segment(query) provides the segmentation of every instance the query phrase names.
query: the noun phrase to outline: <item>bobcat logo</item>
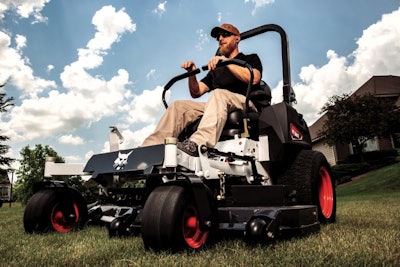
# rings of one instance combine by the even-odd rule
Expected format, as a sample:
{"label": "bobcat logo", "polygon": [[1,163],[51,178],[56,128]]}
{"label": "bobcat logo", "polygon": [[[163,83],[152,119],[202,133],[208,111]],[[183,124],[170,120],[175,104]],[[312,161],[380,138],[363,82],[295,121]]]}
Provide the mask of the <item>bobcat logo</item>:
{"label": "bobcat logo", "polygon": [[128,162],[128,158],[133,151],[129,151],[131,152],[125,154],[120,152],[119,151],[118,157],[119,158],[115,159],[113,166],[116,170],[121,170]]}

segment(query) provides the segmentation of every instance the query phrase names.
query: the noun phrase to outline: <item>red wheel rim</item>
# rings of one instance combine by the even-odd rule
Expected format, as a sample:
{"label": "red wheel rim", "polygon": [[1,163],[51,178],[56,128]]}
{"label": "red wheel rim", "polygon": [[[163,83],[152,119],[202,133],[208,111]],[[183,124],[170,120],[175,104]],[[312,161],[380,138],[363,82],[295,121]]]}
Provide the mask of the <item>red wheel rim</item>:
{"label": "red wheel rim", "polygon": [[328,171],[325,167],[322,166],[319,171],[320,178],[319,189],[318,187],[319,193],[319,201],[322,214],[325,218],[325,219],[329,219],[332,215],[334,206],[334,197],[331,177]]}
{"label": "red wheel rim", "polygon": [[193,207],[189,207],[185,210],[182,224],[183,236],[185,240],[185,241],[190,248],[196,249],[202,247],[205,243],[207,239],[209,232],[207,231],[202,231],[200,228],[196,209]]}
{"label": "red wheel rim", "polygon": [[79,216],[80,216],[78,207],[75,202],[74,204],[73,202],[73,213],[71,209],[71,208],[59,203],[57,203],[54,207],[51,213],[51,223],[54,229],[58,232],[68,232],[74,229],[77,225],[79,220]]}

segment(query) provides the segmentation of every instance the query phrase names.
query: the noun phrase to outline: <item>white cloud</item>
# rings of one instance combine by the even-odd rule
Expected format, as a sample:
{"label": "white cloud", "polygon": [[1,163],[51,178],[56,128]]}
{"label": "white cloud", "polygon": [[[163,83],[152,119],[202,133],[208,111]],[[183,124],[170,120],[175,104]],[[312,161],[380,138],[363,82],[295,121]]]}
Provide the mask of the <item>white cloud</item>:
{"label": "white cloud", "polygon": [[198,42],[195,46],[198,51],[199,51],[203,50],[203,46],[208,43],[209,43],[209,38],[207,33],[205,33],[203,29],[200,29],[196,31],[196,32],[198,36]]}
{"label": "white cloud", "polygon": [[146,75],[146,78],[149,79],[155,76],[156,70],[155,69],[151,69]]}
{"label": "white cloud", "polygon": [[165,1],[163,2],[158,4],[156,8],[153,11],[154,14],[157,14],[161,16],[162,14],[166,12],[166,7],[167,1]]}
{"label": "white cloud", "polygon": [[78,88],[67,93],[61,93],[55,90],[49,92],[48,96],[32,99],[26,99],[22,101],[21,105],[14,107],[10,115],[11,118],[7,125],[2,126],[3,129],[9,129],[7,135],[11,137],[14,141],[31,140],[40,137],[47,136],[66,130],[72,131],[84,126],[88,126],[93,122],[98,121],[103,117],[112,115],[128,108],[123,105],[125,100],[130,98],[130,93],[125,87],[129,82],[129,74],[124,70],[119,70],[118,76],[113,77],[110,81],[98,80],[94,78],[88,77],[87,85],[92,87],[95,83],[100,86],[89,90],[80,90]]}
{"label": "white cloud", "polygon": [[16,48],[11,47],[11,37],[3,31],[0,31],[0,84],[7,82],[23,92],[23,96],[29,95],[34,98],[35,98],[37,94],[48,88],[55,88],[56,86],[55,82],[43,79],[35,76],[32,69],[29,65],[29,59],[23,57],[22,51],[19,50],[26,45],[26,37],[18,34],[15,39],[17,44]]}
{"label": "white cloud", "polygon": [[257,10],[260,8],[261,8],[269,4],[272,4],[276,1],[274,0],[245,0],[245,4],[246,3],[250,2],[255,4],[255,6],[252,12],[252,15],[255,15]]}
{"label": "white cloud", "polygon": [[4,13],[8,10],[8,6],[4,3],[0,3],[0,20],[4,19],[4,15],[5,17]]}
{"label": "white cloud", "polygon": [[115,8],[111,6],[105,6],[96,12],[92,19],[92,23],[95,27],[97,31],[92,39],[87,44],[86,48],[82,48],[78,49],[79,60],[70,65],[73,65],[77,68],[90,69],[96,68],[102,64],[104,55],[107,55],[107,50],[110,49],[112,44],[119,42],[122,35],[126,32],[134,32],[136,29],[136,24],[132,23],[131,19],[127,13],[122,9],[116,12]]}
{"label": "white cloud", "polygon": [[[121,131],[122,136],[124,137],[124,142],[119,145],[119,149],[125,149],[134,148],[140,146],[145,138],[151,134],[154,130],[156,126],[155,124],[150,124],[138,130],[134,131],[132,131],[128,129]],[[111,151],[110,150],[109,140],[105,142],[102,150],[103,153]]]}
{"label": "white cloud", "polygon": [[65,162],[69,163],[74,162],[78,162],[82,161],[82,158],[79,156],[75,155],[72,155],[64,157],[65,161]]}
{"label": "white cloud", "polygon": [[47,67],[47,71],[48,73],[52,71],[54,69],[54,65],[49,64]]}
{"label": "white cloud", "polygon": [[[137,95],[133,97],[132,103],[130,105],[130,109],[127,115],[127,122],[131,124],[140,122],[149,123],[154,123],[157,118],[163,113],[165,109],[160,96],[163,90],[163,87],[159,86],[153,90],[144,90],[141,95]],[[169,94],[167,94],[165,99],[169,100],[168,99]]]}
{"label": "white cloud", "polygon": [[[328,62],[320,68],[313,65],[306,66],[302,68],[299,76],[302,82],[293,86],[295,90],[298,102],[297,109],[305,115],[306,122],[312,123],[318,118],[318,114],[321,108],[326,102],[328,98],[334,95],[340,95],[353,92],[374,75],[400,75],[400,61],[396,60],[400,52],[400,22],[400,8],[392,13],[383,15],[381,20],[367,28],[362,35],[357,41],[358,48],[349,56],[340,56],[330,49],[327,53]],[[280,99],[281,90],[273,90],[273,99]]]}
{"label": "white cloud", "polygon": [[25,36],[17,34],[15,38],[16,44],[17,44],[16,49],[19,50],[20,50],[26,46],[26,42],[27,40]]}
{"label": "white cloud", "polygon": [[29,18],[31,16],[35,17],[32,23],[45,22],[47,21],[47,18],[42,16],[41,12],[45,5],[51,1],[49,0],[4,0],[0,5],[0,20],[4,18],[4,13],[8,10],[15,10],[19,16],[25,19]]}
{"label": "white cloud", "polygon": [[60,143],[65,144],[75,145],[79,145],[84,144],[84,140],[81,137],[77,136],[73,136],[72,134],[67,134],[69,135],[64,135],[62,136],[58,139]]}
{"label": "white cloud", "polygon": [[95,37],[88,42],[87,47],[92,51],[102,50],[106,50],[110,48],[113,43],[118,42],[122,34],[126,32],[132,32],[136,30],[136,24],[133,24],[129,16],[122,7],[117,13],[114,7],[110,6],[105,6],[98,11],[97,11],[93,17],[92,22],[95,26],[97,30]]}
{"label": "white cloud", "polygon": [[89,151],[85,154],[84,160],[85,158],[85,161],[89,160],[94,154],[95,153],[91,150]]}
{"label": "white cloud", "polygon": [[[123,9],[116,11],[112,6],[105,6],[94,14],[92,21],[97,31],[84,49],[78,49],[78,60],[66,66],[60,76],[63,86],[68,91],[64,93],[52,89],[46,96],[37,97],[37,93],[48,87],[56,87],[54,81],[48,81],[34,77],[31,69],[25,63],[16,50],[9,47],[11,38],[0,31],[0,52],[4,51],[7,53],[0,53],[0,70],[7,70],[0,72],[0,82],[5,81],[10,77],[13,84],[19,88],[30,88],[30,97],[25,97],[20,105],[10,110],[10,120],[0,124],[1,129],[7,129],[7,136],[11,137],[13,141],[31,140],[40,137],[50,136],[67,129],[71,131],[81,128],[99,120],[105,116],[110,116],[127,109],[126,103],[131,99],[130,89],[126,88],[130,85],[129,74],[126,70],[120,69],[115,76],[108,80],[89,74],[86,70],[98,67],[112,44],[119,41],[122,34],[133,31],[137,28]],[[8,62],[3,66],[1,62]]]}
{"label": "white cloud", "polygon": [[[85,99],[72,94],[61,94],[57,91],[54,90],[49,92],[48,96],[35,99],[26,99],[22,101],[21,105],[14,107],[10,113],[10,121],[6,123],[3,127],[6,131],[7,135],[14,141],[32,140],[39,137],[48,136],[60,131],[67,129],[74,130],[79,126],[88,124],[91,118],[87,111],[87,105],[85,105]],[[64,103],[70,103],[67,105]]]}

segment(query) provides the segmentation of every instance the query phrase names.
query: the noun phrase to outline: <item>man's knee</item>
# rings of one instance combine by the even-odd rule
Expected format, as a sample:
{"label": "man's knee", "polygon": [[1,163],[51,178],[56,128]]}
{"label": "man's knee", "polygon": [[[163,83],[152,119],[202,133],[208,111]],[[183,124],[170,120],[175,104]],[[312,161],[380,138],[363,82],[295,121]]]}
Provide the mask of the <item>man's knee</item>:
{"label": "man's knee", "polygon": [[195,103],[189,100],[176,100],[170,104],[168,108],[168,109],[183,110],[183,111],[193,109]]}
{"label": "man's knee", "polygon": [[213,97],[219,99],[229,99],[241,97],[243,96],[237,93],[232,92],[226,89],[215,89],[211,91],[211,96],[209,97]]}
{"label": "man's knee", "polygon": [[170,104],[169,104],[168,108],[176,109],[178,107],[182,106],[183,102],[182,104],[183,100],[177,100],[175,101]]}
{"label": "man's knee", "polygon": [[211,92],[211,94],[209,100],[209,102],[216,102],[220,105],[226,105],[229,111],[232,108],[239,109],[243,109],[244,107],[245,100],[245,96],[235,93],[225,89],[216,89]]}
{"label": "man's knee", "polygon": [[227,96],[232,93],[228,90],[224,89],[215,89],[211,91],[211,97],[223,97]]}

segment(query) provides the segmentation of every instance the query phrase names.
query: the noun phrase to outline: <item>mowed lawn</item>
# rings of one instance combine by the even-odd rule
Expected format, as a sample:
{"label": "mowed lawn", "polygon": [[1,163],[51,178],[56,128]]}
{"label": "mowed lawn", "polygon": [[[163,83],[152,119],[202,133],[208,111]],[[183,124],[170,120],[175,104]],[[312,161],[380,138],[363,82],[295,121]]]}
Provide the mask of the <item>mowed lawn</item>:
{"label": "mowed lawn", "polygon": [[116,239],[109,239],[106,228],[96,227],[88,227],[81,231],[64,234],[54,233],[39,235],[31,235],[24,232],[22,220],[24,208],[18,203],[14,203],[11,209],[6,202],[0,210],[0,266],[192,266],[297,266],[400,266],[400,162],[370,173],[361,179],[337,188],[337,222],[329,225],[323,225],[319,233],[306,237],[278,241],[273,244],[253,245],[247,244],[240,238],[221,240],[211,247],[199,252],[183,252],[176,254],[151,252],[145,250],[140,237]]}

